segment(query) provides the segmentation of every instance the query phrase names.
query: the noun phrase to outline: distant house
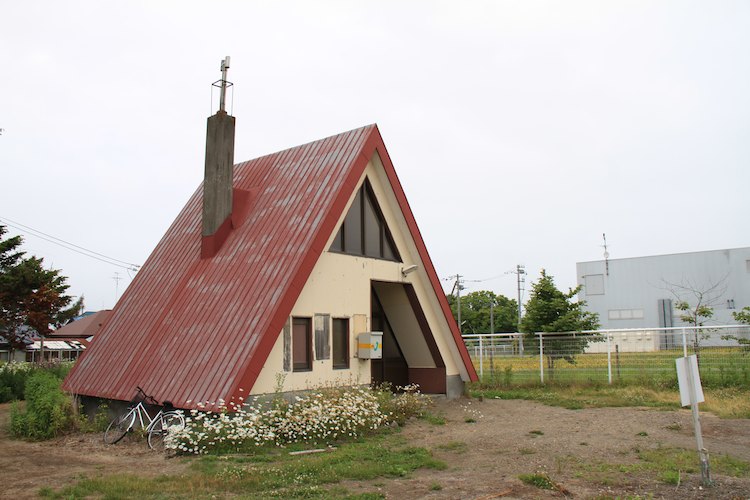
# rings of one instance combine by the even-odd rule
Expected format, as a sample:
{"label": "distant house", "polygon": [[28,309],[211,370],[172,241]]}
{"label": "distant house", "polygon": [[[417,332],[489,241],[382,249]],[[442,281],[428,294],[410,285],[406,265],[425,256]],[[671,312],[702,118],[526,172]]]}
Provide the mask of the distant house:
{"label": "distant house", "polygon": [[[44,360],[72,361],[77,359],[93,339],[111,313],[111,309],[85,313],[64,326],[49,333],[44,339],[43,345],[44,351]],[[29,327],[25,327],[28,331],[24,340],[25,348],[12,350],[9,344],[0,337],[0,361],[35,362],[40,360],[42,349],[42,342],[37,332]]]}
{"label": "distant house", "polygon": [[[679,319],[682,312],[674,309],[678,300],[685,300],[692,306],[696,305],[698,298],[690,291],[707,292],[705,298],[713,309],[713,315],[708,324],[735,324],[732,313],[750,305],[750,247],[741,248],[583,262],[576,263],[578,284],[583,286],[579,297],[586,301],[586,310],[599,314],[602,329],[675,327],[686,325]],[[653,343],[650,338],[643,341]]]}
{"label": "distant house", "polygon": [[[26,325],[21,325],[16,331],[12,338],[7,336],[7,330],[0,330],[0,362],[23,362],[27,360],[26,348],[33,343],[33,339],[37,331]],[[8,340],[9,338],[20,339],[24,347],[19,349],[17,344],[15,348]]]}
{"label": "distant house", "polygon": [[93,338],[101,329],[111,315],[112,310],[102,310],[94,312],[87,312],[65,325],[49,333],[46,338],[53,340],[57,340],[70,339],[84,341],[87,343],[91,342]]}
{"label": "distant house", "polygon": [[344,385],[386,381],[396,385],[419,384],[424,392],[461,395],[464,383],[477,377],[402,188],[376,124],[245,162],[233,166],[234,118],[221,111],[209,119],[205,179],[154,250],[112,312],[112,316],[65,381],[64,388],[76,394],[126,401],[134,396],[137,385],[156,398],[189,410],[206,401],[210,409],[221,400],[282,391],[299,391],[332,384]]}

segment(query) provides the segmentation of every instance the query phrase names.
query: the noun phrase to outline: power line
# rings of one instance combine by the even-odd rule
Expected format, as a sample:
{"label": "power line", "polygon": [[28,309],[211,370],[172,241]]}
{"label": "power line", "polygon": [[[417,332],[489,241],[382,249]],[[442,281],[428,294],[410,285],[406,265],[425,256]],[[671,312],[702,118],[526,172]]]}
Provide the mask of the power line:
{"label": "power line", "polygon": [[27,232],[31,235],[93,259],[118,267],[123,268],[127,270],[138,271],[140,265],[116,259],[71,243],[61,239],[12,220],[5,217],[0,217],[0,222],[5,224],[18,230]]}

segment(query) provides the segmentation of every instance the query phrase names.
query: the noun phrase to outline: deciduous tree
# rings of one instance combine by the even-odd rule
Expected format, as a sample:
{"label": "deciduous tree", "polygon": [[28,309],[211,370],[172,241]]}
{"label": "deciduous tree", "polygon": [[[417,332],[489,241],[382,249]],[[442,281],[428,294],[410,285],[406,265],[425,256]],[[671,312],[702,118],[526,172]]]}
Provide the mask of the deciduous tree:
{"label": "deciduous tree", "polygon": [[[461,297],[461,319],[464,324],[462,329],[463,333],[474,333],[517,332],[517,319],[518,309],[516,301],[490,291],[482,290],[473,292]],[[457,317],[457,303],[455,295],[448,295],[448,300],[455,319]],[[493,322],[494,332],[490,330]]]}
{"label": "deciduous tree", "polygon": [[[746,332],[745,335],[739,335],[727,334],[722,336],[722,339],[727,340],[734,340],[738,342],[744,355],[750,352],[750,337],[749,339]],[[745,306],[742,310],[733,312],[732,315],[737,322],[744,325],[750,325],[750,306]]]}

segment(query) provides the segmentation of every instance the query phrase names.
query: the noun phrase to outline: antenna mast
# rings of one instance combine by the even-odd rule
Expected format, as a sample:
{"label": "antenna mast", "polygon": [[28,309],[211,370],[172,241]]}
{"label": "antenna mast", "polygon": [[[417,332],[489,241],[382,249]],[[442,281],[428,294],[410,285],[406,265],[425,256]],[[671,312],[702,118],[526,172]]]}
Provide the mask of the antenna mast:
{"label": "antenna mast", "polygon": [[609,262],[608,264],[609,255],[606,238],[606,234],[604,233],[602,234],[603,238],[604,246],[603,244],[604,252],[605,266],[605,270],[607,277],[609,274]]}
{"label": "antenna mast", "polygon": [[220,89],[220,93],[219,112],[226,112],[225,106],[226,98],[226,89],[234,85],[227,80],[227,71],[230,67],[230,56],[226,56],[226,58],[221,61],[221,65],[220,69],[222,73],[222,78],[211,85]]}

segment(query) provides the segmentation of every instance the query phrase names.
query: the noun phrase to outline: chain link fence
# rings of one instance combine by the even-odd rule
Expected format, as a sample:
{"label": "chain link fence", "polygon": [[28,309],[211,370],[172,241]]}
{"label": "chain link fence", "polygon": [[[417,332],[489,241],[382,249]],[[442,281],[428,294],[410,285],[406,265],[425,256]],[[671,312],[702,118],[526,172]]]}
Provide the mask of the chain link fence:
{"label": "chain link fence", "polygon": [[482,382],[507,387],[549,383],[566,384],[627,384],[661,387],[677,387],[675,359],[688,355],[697,354],[702,384],[707,387],[750,387],[750,326],[726,326],[659,328],[530,334],[508,333],[463,335],[464,340]]}

